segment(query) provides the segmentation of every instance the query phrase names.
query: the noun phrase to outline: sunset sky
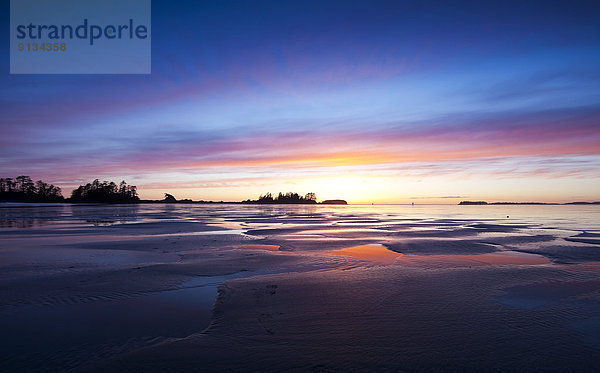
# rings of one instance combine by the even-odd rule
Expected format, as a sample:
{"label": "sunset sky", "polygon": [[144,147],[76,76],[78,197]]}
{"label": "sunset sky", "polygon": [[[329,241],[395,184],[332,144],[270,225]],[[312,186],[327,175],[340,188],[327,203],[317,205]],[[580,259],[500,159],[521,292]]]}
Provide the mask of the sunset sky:
{"label": "sunset sky", "polygon": [[9,1],[2,1],[2,49],[0,87],[0,177],[31,176],[60,186],[67,197],[73,187],[93,179],[125,181],[138,186],[141,198],[161,198],[166,191],[180,198],[233,201],[256,197],[267,192],[315,192],[319,199],[342,198],[354,203],[456,203],[462,200],[558,201],[600,200],[600,4],[594,1],[179,1],[152,1],[152,75],[9,75],[8,39]]}

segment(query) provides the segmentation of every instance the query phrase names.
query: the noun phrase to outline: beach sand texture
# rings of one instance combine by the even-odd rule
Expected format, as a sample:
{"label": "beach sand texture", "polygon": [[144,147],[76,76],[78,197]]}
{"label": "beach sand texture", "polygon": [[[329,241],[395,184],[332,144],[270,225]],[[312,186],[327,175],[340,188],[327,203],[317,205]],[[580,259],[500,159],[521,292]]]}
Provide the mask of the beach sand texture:
{"label": "beach sand texture", "polygon": [[600,359],[600,211],[596,206],[261,206],[217,205],[150,205],[15,207],[0,207],[0,327],[2,331],[0,371],[205,371],[316,372],[378,371],[597,371]]}

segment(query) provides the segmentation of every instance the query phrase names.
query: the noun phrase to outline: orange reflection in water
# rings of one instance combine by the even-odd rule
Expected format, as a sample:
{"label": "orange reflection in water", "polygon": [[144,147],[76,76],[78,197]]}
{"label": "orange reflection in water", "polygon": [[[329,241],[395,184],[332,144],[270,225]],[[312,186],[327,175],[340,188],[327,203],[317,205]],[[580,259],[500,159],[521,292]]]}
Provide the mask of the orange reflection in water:
{"label": "orange reflection in water", "polygon": [[338,255],[351,257],[357,260],[372,262],[377,265],[402,265],[441,268],[484,266],[521,265],[535,265],[550,264],[550,259],[539,255],[519,252],[501,252],[484,254],[470,255],[459,254],[455,255],[410,255],[399,253],[389,250],[385,246],[378,244],[370,244],[326,252],[327,255]]}
{"label": "orange reflection in water", "polygon": [[[431,268],[446,268],[492,266],[513,265],[542,265],[551,263],[549,259],[543,256],[534,254],[510,251],[471,255],[460,254],[452,255],[424,255],[404,254],[392,251],[380,244],[369,244],[319,253],[320,254],[351,257],[356,260],[362,261],[381,266],[396,265],[413,266]],[[294,252],[279,250],[280,246],[276,245],[252,244],[246,245],[237,245],[232,247],[237,249],[254,250],[262,250],[284,254],[298,254]]]}
{"label": "orange reflection in water", "polygon": [[335,255],[348,256],[358,260],[373,262],[379,265],[391,265],[395,264],[397,259],[404,255],[403,254],[391,251],[379,244],[368,244],[370,245],[365,245],[325,252],[328,255]]}
{"label": "orange reflection in water", "polygon": [[484,266],[521,265],[539,265],[551,263],[549,259],[540,255],[526,253],[512,252],[502,252],[472,255],[432,255],[428,256],[410,255],[403,255],[402,260],[405,264],[421,266],[430,266],[438,268],[461,267]]}

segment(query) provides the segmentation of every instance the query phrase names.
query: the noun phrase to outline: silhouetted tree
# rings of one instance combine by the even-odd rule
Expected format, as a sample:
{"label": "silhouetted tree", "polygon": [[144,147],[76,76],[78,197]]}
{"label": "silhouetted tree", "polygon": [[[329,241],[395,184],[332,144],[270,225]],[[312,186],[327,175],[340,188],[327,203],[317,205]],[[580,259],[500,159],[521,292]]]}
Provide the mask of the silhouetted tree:
{"label": "silhouetted tree", "polygon": [[272,195],[273,194],[269,193],[260,196],[258,200],[249,200],[243,201],[246,203],[275,204],[316,204],[316,197],[315,193],[308,193],[303,197],[297,193],[289,192],[284,194],[280,192],[275,199]]}
{"label": "silhouetted tree", "polygon": [[259,203],[273,203],[274,200],[272,194],[270,193],[268,193],[263,196],[263,195],[260,196],[258,200]]}
{"label": "silhouetted tree", "polygon": [[173,203],[177,202],[177,200],[173,195],[166,193],[165,194],[164,202],[169,203]]}
{"label": "silhouetted tree", "polygon": [[37,198],[43,201],[55,201],[63,199],[60,188],[50,184],[48,184],[40,180],[36,181],[35,189],[37,194]]}
{"label": "silhouetted tree", "polygon": [[308,200],[316,201],[317,199],[316,194],[311,192],[312,193],[307,193],[304,198],[305,200],[310,201]]}
{"label": "silhouetted tree", "polygon": [[0,192],[5,193],[12,193],[14,189],[14,182],[12,178],[4,178],[0,179]]}
{"label": "silhouetted tree", "polygon": [[71,195],[71,202],[89,202],[112,203],[130,203],[139,201],[136,187],[127,185],[126,181],[122,181],[119,186],[112,182],[105,181],[101,182],[96,178],[92,183],[80,186],[74,190]]}
{"label": "silhouetted tree", "polygon": [[40,180],[34,183],[29,176],[25,176],[21,175],[14,179],[8,178],[0,178],[0,201],[11,202],[60,202],[64,199],[61,193],[61,189],[53,185],[44,182]]}
{"label": "silhouetted tree", "polygon": [[35,186],[33,182],[29,176],[18,176],[15,180],[15,188],[18,192],[22,193],[26,196],[28,197],[32,197],[35,193]]}

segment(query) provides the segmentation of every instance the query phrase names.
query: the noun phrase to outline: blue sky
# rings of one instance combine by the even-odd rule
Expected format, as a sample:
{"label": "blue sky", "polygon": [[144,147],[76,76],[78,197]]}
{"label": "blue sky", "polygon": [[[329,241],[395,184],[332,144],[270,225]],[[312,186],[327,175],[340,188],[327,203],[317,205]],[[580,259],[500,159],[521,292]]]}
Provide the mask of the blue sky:
{"label": "blue sky", "polygon": [[152,1],[152,75],[8,75],[8,2],[3,2],[4,43],[0,82],[1,167],[5,178],[25,174],[61,185],[66,190],[93,178],[126,180],[137,185],[143,198],[158,198],[167,191],[181,198],[236,200],[254,197],[261,193],[293,190],[302,193],[315,191],[320,198],[346,198],[354,202],[407,202],[412,198],[434,202],[454,203],[437,197],[454,196],[495,200],[553,200],[600,199],[600,24],[596,17],[600,8],[594,1],[463,2],[451,1],[321,1],[317,2],[255,1]]}

